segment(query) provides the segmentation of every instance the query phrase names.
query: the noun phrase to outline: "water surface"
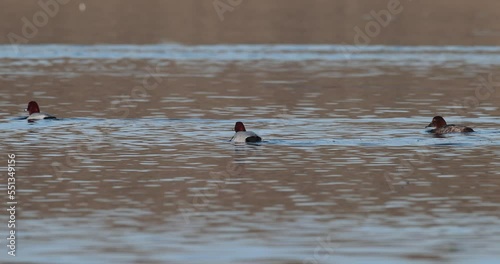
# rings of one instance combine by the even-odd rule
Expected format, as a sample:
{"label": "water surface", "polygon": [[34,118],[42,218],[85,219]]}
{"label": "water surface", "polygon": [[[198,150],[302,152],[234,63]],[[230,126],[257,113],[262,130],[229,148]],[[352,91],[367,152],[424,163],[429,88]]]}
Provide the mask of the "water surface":
{"label": "water surface", "polygon": [[[499,115],[500,47],[409,47],[387,46],[354,47],[319,45],[242,45],[238,46],[122,45],[69,46],[65,45],[20,46],[15,53],[9,45],[0,48],[0,120],[1,148],[6,164],[8,153],[16,153],[19,212],[18,258],[12,259],[1,253],[0,260],[19,263],[496,263],[500,257],[499,186],[500,146]],[[435,115],[442,115],[450,122],[472,126],[477,132],[467,135],[432,136],[423,129]],[[235,145],[229,142],[235,121],[242,121],[265,139],[258,145]],[[30,100],[38,101],[42,110],[61,118],[31,123],[17,119]],[[1,214],[0,221],[7,222],[7,214]]]}

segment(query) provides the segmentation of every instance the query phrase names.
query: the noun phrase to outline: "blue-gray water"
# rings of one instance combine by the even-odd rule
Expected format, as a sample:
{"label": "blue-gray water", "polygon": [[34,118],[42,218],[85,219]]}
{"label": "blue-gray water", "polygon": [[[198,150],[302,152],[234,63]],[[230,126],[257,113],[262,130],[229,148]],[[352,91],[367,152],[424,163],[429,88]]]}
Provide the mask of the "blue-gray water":
{"label": "blue-gray water", "polygon": [[[3,156],[1,189],[6,189],[8,153],[16,154],[18,202],[17,257],[8,257],[4,239],[0,261],[8,263],[497,263],[500,258],[500,119],[500,47],[406,47],[384,46],[357,47],[305,45],[180,46],[176,45],[120,46],[101,45],[89,46],[33,45],[16,47],[2,46],[0,50],[0,152]],[[436,137],[423,129],[434,115],[443,115],[448,122],[468,125],[477,132]],[[235,121],[242,121],[265,141],[256,145],[235,145],[229,142]],[[31,123],[19,119],[30,100],[37,100],[42,110],[60,118]],[[7,212],[0,215],[0,231],[7,236]]]}

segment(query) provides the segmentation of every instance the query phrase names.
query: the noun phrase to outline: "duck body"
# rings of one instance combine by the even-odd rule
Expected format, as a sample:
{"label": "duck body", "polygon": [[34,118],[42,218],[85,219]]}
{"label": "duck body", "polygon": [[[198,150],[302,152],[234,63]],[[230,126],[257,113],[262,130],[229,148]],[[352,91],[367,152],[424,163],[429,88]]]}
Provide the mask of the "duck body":
{"label": "duck body", "polygon": [[241,143],[248,143],[261,142],[262,140],[262,138],[255,133],[251,131],[240,131],[235,133],[231,140],[232,142]]}
{"label": "duck body", "polygon": [[447,125],[444,127],[433,129],[432,129],[428,132],[437,134],[456,133],[465,133],[474,132],[474,130],[472,128],[464,126],[451,125]]}
{"label": "duck body", "polygon": [[34,113],[30,115],[27,118],[28,121],[31,121],[45,119],[56,119],[56,117],[49,114],[43,113]]}

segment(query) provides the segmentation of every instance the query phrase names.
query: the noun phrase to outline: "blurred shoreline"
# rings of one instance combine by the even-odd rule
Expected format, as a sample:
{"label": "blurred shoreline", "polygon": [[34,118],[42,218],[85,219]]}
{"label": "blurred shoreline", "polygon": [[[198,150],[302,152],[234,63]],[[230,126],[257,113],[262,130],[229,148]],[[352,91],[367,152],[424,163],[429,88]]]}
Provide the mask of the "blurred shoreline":
{"label": "blurred shoreline", "polygon": [[434,1],[428,0],[374,0],[370,1],[354,0],[337,0],[333,1],[313,0],[308,1],[294,0],[242,0],[238,1],[218,0],[153,0],[145,1],[125,0],[91,1],[73,0],[2,0],[0,4],[0,43],[10,44],[66,43],[71,44],[141,44],[174,43],[193,44],[246,43],[333,44],[355,45],[360,44],[404,45],[497,45],[500,41],[500,2],[492,0],[463,1],[451,0]]}

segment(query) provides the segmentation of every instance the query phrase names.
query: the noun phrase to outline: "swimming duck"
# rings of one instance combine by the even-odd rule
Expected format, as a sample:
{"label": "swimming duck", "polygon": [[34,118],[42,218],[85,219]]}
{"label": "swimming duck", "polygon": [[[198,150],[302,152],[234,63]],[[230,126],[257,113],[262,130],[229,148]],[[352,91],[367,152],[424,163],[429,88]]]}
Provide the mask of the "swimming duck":
{"label": "swimming duck", "polygon": [[450,124],[450,125],[447,124],[443,117],[439,116],[435,116],[432,120],[432,122],[425,128],[430,127],[436,128],[429,131],[431,133],[439,134],[454,133],[462,133],[475,132],[472,128],[464,126]]}
{"label": "swimming duck", "polygon": [[28,103],[28,107],[24,110],[27,111],[28,111],[29,115],[27,118],[28,121],[32,121],[44,119],[56,119],[56,117],[49,114],[44,113],[40,113],[40,109],[36,101],[31,101]]}
{"label": "swimming duck", "polygon": [[246,129],[243,123],[241,122],[236,122],[234,129],[235,133],[235,135],[231,138],[230,142],[243,143],[248,143],[261,142],[262,138],[255,133],[251,131],[246,131]]}

